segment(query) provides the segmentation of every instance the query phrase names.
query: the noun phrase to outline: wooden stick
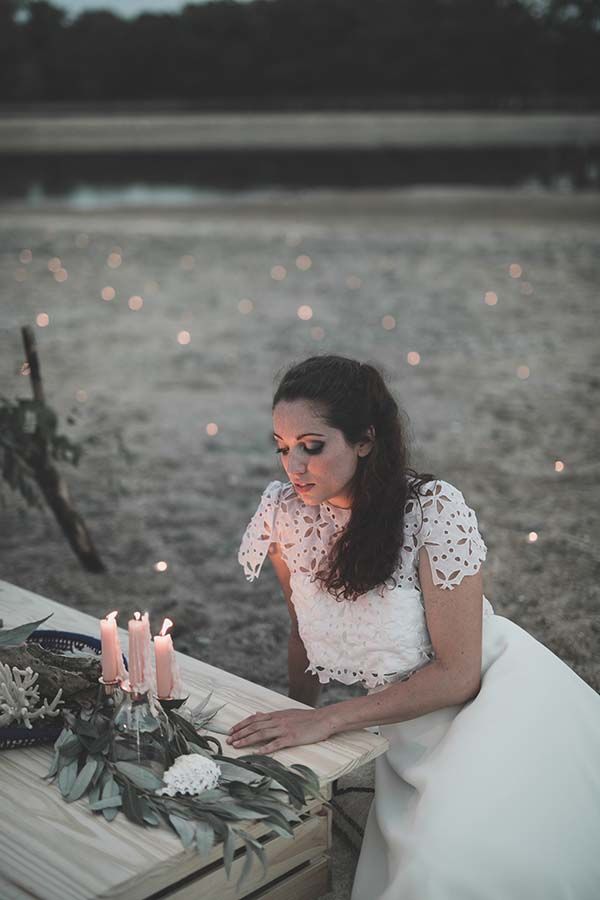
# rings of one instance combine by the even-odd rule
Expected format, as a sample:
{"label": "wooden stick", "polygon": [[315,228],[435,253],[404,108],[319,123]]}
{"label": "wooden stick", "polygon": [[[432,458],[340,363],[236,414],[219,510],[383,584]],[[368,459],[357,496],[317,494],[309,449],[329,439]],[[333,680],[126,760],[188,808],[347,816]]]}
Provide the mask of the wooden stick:
{"label": "wooden stick", "polygon": [[[56,519],[73,550],[86,570],[95,573],[106,572],[105,567],[97,552],[83,520],[72,506],[66,482],[54,465],[48,451],[47,441],[41,432],[37,431],[34,435],[36,446],[31,461],[36,481]],[[21,328],[26,357],[29,365],[34,399],[41,403],[45,403],[41,372],[34,333],[30,325]]]}

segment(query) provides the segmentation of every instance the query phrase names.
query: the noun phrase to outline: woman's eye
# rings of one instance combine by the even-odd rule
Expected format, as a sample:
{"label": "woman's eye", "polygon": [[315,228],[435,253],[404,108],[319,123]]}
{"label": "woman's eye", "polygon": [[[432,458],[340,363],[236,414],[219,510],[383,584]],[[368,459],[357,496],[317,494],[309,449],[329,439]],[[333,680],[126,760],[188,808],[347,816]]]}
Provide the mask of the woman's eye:
{"label": "woman's eye", "polygon": [[[309,454],[314,455],[320,453],[323,447],[323,444],[319,444],[314,447],[304,447],[305,451]],[[275,451],[278,455],[279,454],[287,455],[288,449],[280,448]]]}

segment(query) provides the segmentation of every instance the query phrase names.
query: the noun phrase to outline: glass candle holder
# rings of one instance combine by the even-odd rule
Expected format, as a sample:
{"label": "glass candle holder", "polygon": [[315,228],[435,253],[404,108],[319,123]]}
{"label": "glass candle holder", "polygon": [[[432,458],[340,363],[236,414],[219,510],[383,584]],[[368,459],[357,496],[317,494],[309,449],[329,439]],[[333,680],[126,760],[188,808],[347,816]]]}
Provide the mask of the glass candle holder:
{"label": "glass candle holder", "polygon": [[169,747],[172,736],[172,728],[164,711],[159,704],[154,703],[148,692],[139,693],[128,690],[121,685],[123,698],[114,715],[113,726],[112,759],[115,761],[132,762],[149,766],[160,778],[164,770],[171,764]]}

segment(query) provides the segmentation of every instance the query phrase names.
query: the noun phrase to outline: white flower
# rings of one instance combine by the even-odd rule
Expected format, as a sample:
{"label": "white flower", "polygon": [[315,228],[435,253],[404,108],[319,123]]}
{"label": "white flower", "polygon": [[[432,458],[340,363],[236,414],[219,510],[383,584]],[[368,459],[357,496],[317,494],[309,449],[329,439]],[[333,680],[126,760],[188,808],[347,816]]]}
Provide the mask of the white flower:
{"label": "white flower", "polygon": [[174,796],[178,793],[187,794],[196,794],[215,787],[221,774],[221,768],[209,758],[199,754],[194,753],[187,755],[183,755],[177,758],[172,766],[164,772],[163,779],[166,786],[156,791],[156,794]]}

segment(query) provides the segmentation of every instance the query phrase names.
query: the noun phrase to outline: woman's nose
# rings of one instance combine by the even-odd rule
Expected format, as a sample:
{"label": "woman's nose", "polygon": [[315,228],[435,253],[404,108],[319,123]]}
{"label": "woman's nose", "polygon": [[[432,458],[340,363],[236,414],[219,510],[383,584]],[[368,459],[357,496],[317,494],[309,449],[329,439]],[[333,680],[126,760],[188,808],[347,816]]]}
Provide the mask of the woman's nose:
{"label": "woman's nose", "polygon": [[288,460],[288,470],[292,473],[299,473],[305,471],[306,465],[302,460],[299,454],[295,454],[291,450]]}

